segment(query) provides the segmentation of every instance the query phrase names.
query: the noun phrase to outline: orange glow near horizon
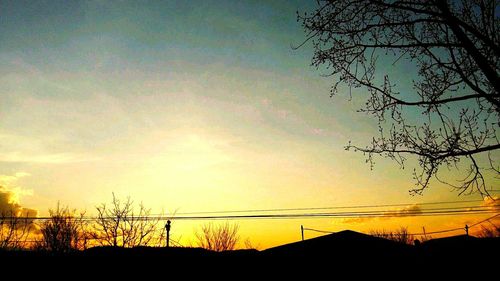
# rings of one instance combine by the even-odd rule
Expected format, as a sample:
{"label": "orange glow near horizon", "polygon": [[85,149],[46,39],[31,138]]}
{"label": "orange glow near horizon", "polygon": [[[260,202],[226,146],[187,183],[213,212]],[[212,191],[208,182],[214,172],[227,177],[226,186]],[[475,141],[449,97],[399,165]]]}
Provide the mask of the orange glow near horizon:
{"label": "orange glow near horizon", "polygon": [[[332,232],[336,232],[348,229],[369,234],[373,231],[396,231],[405,226],[409,233],[430,233],[426,238],[436,238],[454,235],[460,235],[465,233],[465,224],[472,225],[493,215],[491,213],[467,215],[431,216],[408,216],[412,212],[419,213],[431,209],[440,209],[453,207],[470,208],[483,206],[497,211],[499,207],[498,198],[493,199],[475,200],[469,202],[448,204],[430,205],[414,203],[406,206],[351,208],[361,204],[339,205],[314,204],[310,205],[282,205],[281,209],[294,208],[345,207],[349,208],[340,208],[316,210],[289,210],[265,211],[269,209],[275,209],[272,201],[267,202],[259,208],[246,208],[230,202],[226,205],[221,204],[217,205],[213,204],[202,205],[200,201],[193,202],[191,208],[162,209],[151,207],[151,214],[162,214],[172,219],[171,239],[175,245],[190,246],[196,246],[196,238],[195,233],[200,231],[202,225],[209,223],[215,224],[228,222],[239,226],[239,248],[246,248],[248,243],[260,250],[288,243],[299,241],[301,237],[300,226],[303,225],[307,229],[304,234],[307,239],[327,234],[321,231]],[[206,216],[290,214],[324,213],[339,212],[372,212],[380,211],[391,217],[369,218],[300,218],[248,219],[210,220],[193,219],[185,220],[175,218],[187,216]],[[9,202],[24,212],[36,215],[35,210],[20,206],[28,206],[20,199],[26,199],[32,197],[29,191],[24,191],[19,188],[8,188],[3,187],[1,191],[9,191],[10,197]],[[16,186],[16,183],[29,175],[25,174],[19,174],[7,177],[0,177],[0,181],[2,185]],[[470,228],[470,234],[474,235],[482,230],[481,226],[490,227],[489,222]],[[188,190],[185,194],[176,194],[190,199],[200,195]],[[93,207],[86,209],[88,217],[96,214]],[[191,191],[195,190],[196,179],[192,179],[192,183],[184,182],[187,190],[188,184],[193,184]],[[432,232],[449,229],[458,229],[450,232],[432,234]],[[211,195],[202,196],[215,202],[216,198]],[[47,216],[47,210],[40,210],[40,216]],[[496,224],[500,218],[497,217],[490,222]],[[141,201],[148,207],[149,200]],[[308,229],[315,229],[321,232],[316,232]],[[257,209],[261,211],[244,211]],[[102,201],[109,203],[110,199]],[[179,169],[173,173],[179,173]],[[422,238],[418,235],[414,238]]]}

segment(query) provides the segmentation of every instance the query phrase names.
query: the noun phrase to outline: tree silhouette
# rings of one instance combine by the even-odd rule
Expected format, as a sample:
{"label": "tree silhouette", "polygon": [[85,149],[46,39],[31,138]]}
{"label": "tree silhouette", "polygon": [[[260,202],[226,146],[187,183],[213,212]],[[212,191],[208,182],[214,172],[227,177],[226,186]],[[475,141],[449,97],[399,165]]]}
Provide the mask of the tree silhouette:
{"label": "tree silhouette", "polygon": [[32,220],[28,213],[24,214],[17,212],[13,210],[0,212],[0,249],[18,249],[27,247],[28,241],[32,233],[36,230]]}
{"label": "tree silhouette", "polygon": [[96,207],[98,214],[94,225],[94,231],[92,232],[93,240],[98,244],[104,246],[131,247],[152,245],[158,245],[164,241],[164,231],[163,227],[159,225],[159,216],[155,217],[150,217],[150,209],[146,209],[141,202],[138,211],[135,210],[133,202],[130,198],[122,202],[113,193],[113,197],[110,207],[104,203]]}
{"label": "tree silhouette", "polygon": [[[308,33],[308,37],[301,46],[310,40],[315,50],[311,65],[326,70],[326,75],[338,78],[331,91],[332,96],[339,92],[341,83],[348,86],[350,95],[353,89],[364,88],[368,93],[368,98],[362,110],[378,119],[379,133],[367,147],[361,147],[349,144],[345,149],[364,152],[373,168],[373,155],[381,155],[396,161],[404,168],[405,161],[411,154],[418,159],[419,167],[414,170],[415,188],[410,190],[410,194],[421,194],[429,185],[432,178],[455,187],[460,192],[477,192],[488,196],[487,175],[498,178],[500,171],[498,161],[500,114],[500,39],[498,1],[478,0],[447,1],[443,0],[392,1],[386,0],[331,0],[318,2],[319,7],[312,13],[299,14],[298,19]],[[401,64],[407,72],[416,74],[412,80],[413,89],[403,88],[391,79],[383,68]],[[439,172],[443,167],[465,169],[464,177],[456,181],[444,177]],[[386,60],[378,60],[382,55]]]}
{"label": "tree silhouette", "polygon": [[485,238],[489,238],[500,237],[500,227],[490,222],[491,224],[491,226],[481,226],[481,230],[476,234],[478,237]]}
{"label": "tree silhouette", "polygon": [[407,227],[399,227],[401,228],[395,231],[375,230],[371,231],[370,234],[371,235],[375,237],[378,237],[404,244],[406,244],[410,245],[414,243],[415,239],[414,235],[410,234]]}
{"label": "tree silhouette", "polygon": [[203,225],[200,232],[195,233],[197,240],[197,244],[199,247],[218,252],[230,250],[234,249],[239,239],[238,233],[239,229],[239,225],[226,222],[226,223],[218,225],[208,224]]}

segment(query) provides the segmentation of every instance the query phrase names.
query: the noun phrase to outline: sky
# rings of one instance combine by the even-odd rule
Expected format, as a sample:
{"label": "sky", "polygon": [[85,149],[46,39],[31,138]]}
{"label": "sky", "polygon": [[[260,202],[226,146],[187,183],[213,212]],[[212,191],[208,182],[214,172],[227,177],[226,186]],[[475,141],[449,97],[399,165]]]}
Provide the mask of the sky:
{"label": "sky", "polygon": [[[363,105],[363,98],[330,97],[331,80],[309,65],[314,51],[308,43],[297,50],[292,49],[305,39],[305,33],[296,19],[296,11],[314,10],[316,1],[0,1],[0,168],[1,202],[13,205],[27,213],[45,214],[58,203],[93,213],[97,204],[110,201],[113,193],[120,198],[130,197],[136,202],[142,202],[156,213],[363,205],[408,203],[408,208],[426,202],[482,199],[479,195],[460,197],[448,187],[436,183],[421,196],[411,197],[408,192],[413,186],[410,168],[402,170],[394,163],[384,159],[377,159],[373,171],[365,162],[364,155],[343,150],[349,141],[364,146],[376,132],[376,121],[355,111]],[[241,237],[249,237],[253,244],[265,248],[300,239],[299,225],[334,231],[349,229],[364,231],[372,229],[407,226],[413,231],[420,231],[422,226],[436,230],[459,226],[478,218],[456,217],[439,217],[356,220],[324,219],[239,221]],[[204,221],[174,221],[172,233],[187,245],[192,240],[193,233]],[[401,80],[409,80],[404,69],[388,69]]]}

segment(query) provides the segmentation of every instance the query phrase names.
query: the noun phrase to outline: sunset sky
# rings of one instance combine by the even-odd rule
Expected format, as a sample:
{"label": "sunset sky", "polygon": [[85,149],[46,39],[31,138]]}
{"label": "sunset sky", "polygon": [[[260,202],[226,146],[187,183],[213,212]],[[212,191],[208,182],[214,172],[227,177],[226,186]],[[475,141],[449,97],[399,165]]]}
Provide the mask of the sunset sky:
{"label": "sunset sky", "polygon": [[[423,196],[411,197],[408,192],[414,185],[411,174],[414,162],[402,171],[394,162],[378,158],[372,171],[362,154],[345,151],[344,146],[350,141],[361,146],[367,145],[377,130],[375,119],[356,112],[364,103],[363,89],[356,89],[361,95],[350,101],[344,95],[330,98],[330,87],[334,81],[310,66],[313,49],[307,44],[297,50],[290,48],[300,44],[306,35],[296,19],[296,11],[314,10],[315,1],[0,1],[0,186],[0,204],[16,202],[24,208],[36,210],[43,215],[58,202],[91,214],[98,203],[111,201],[113,191],[120,198],[130,197],[136,202],[142,202],[156,213],[340,206],[408,203],[408,209],[416,203],[482,199],[479,195],[461,196],[446,186],[434,182]],[[408,226],[411,231],[420,232],[424,225],[428,231],[457,227],[492,215],[428,217],[358,220],[314,219],[240,221],[240,236],[263,248],[300,240],[299,226],[335,231],[350,229],[361,231]],[[173,235],[188,245],[194,231],[203,221],[174,221]],[[411,81],[403,69],[388,69],[398,81]]]}

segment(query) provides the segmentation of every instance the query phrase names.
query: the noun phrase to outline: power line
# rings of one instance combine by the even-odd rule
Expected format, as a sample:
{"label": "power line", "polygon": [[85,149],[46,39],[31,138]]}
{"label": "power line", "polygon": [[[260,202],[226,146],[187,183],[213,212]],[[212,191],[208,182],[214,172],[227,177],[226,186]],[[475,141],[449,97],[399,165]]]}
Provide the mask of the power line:
{"label": "power line", "polygon": [[[435,216],[456,215],[460,214],[465,215],[485,213],[498,213],[489,206],[464,206],[462,207],[419,209],[399,211],[395,210],[374,210],[360,211],[338,212],[322,212],[300,213],[270,214],[256,214],[234,215],[193,216],[176,216],[174,217],[161,215],[149,216],[124,216],[119,219],[124,221],[131,220],[143,221],[150,220],[166,220],[170,219],[181,220],[192,220],[243,219],[283,219],[306,218],[358,218],[381,217],[402,217],[425,216]],[[23,220],[21,221],[49,220],[53,217],[3,217],[4,220]],[[67,217],[70,219],[85,221],[108,220],[116,219],[116,217]]]}
{"label": "power line", "polygon": [[451,232],[461,230],[463,230],[463,228],[452,228],[454,229],[449,229],[437,231],[427,232],[408,234],[409,235],[416,235],[414,236],[423,235],[435,234]]}
{"label": "power line", "polygon": [[264,212],[271,212],[294,211],[319,210],[338,209],[349,209],[370,208],[393,207],[401,207],[414,205],[423,206],[427,205],[450,204],[472,203],[485,202],[482,200],[465,200],[463,201],[447,201],[435,202],[413,203],[384,204],[374,205],[365,205],[343,206],[337,206],[315,207],[289,208],[282,208],[260,209],[234,210],[216,211],[204,211],[184,212],[174,213],[177,215],[206,214],[241,213]]}
{"label": "power line", "polygon": [[311,218],[366,218],[387,217],[392,218],[396,217],[400,218],[403,217],[426,216],[437,216],[460,215],[467,215],[478,214],[491,213],[495,212],[490,210],[472,211],[464,210],[462,211],[446,211],[440,212],[418,213],[406,213],[403,215],[372,214],[366,214],[352,213],[348,214],[336,213],[318,213],[296,214],[265,215],[245,215],[237,216],[239,215],[227,216],[201,216],[179,217],[174,218],[177,220],[212,220],[223,219],[227,220],[238,219],[288,219]]}
{"label": "power line", "polygon": [[[158,220],[175,219],[179,220],[194,219],[215,219],[260,218],[313,217],[404,217],[424,215],[442,215],[458,213],[466,213],[470,214],[479,213],[495,213],[497,212],[488,207],[470,206],[458,208],[439,208],[419,210],[411,210],[403,212],[389,210],[373,211],[341,212],[302,213],[282,214],[265,214],[243,215],[206,216],[181,216],[177,217],[163,216],[134,216],[122,217],[123,220]],[[36,220],[49,220],[53,218],[49,217],[29,217],[25,218],[13,217],[4,217],[4,219],[21,220],[25,221]],[[77,217],[67,219],[82,220],[100,220],[115,219],[115,217],[104,217],[100,218],[96,217],[85,217],[83,218]]]}
{"label": "power line", "polygon": [[494,217],[500,216],[500,214],[497,214],[493,216],[481,221],[474,224],[468,227],[471,228],[475,226],[477,226],[477,225],[490,220],[491,219],[496,218]]}
{"label": "power line", "polygon": [[335,232],[320,230],[308,228],[303,228],[303,230],[307,230],[315,232],[324,233],[331,234],[335,233]]}
{"label": "power line", "polygon": [[[448,229],[436,231],[419,233],[410,233],[405,235],[408,235],[417,236],[435,234],[451,232],[455,231],[464,230],[463,228],[451,228],[453,229]],[[469,229],[496,217],[500,215],[499,213],[495,215],[488,218],[475,223],[468,227]],[[336,232],[321,230],[309,228],[303,228],[303,230],[307,230],[322,233],[326,233],[331,234],[336,233]],[[402,234],[393,233],[393,235],[400,235]]]}
{"label": "power line", "polygon": [[[334,217],[338,218],[389,217],[428,216],[438,216],[462,214],[495,213],[491,206],[469,206],[458,206],[438,208],[391,210],[363,210],[344,212],[310,212],[306,213],[300,212],[296,213],[268,214],[262,214],[270,212],[308,211],[314,211],[334,209],[352,209],[371,208],[412,206],[452,205],[476,202],[483,202],[483,200],[466,200],[462,201],[450,201],[430,202],[411,204],[390,204],[368,205],[319,207],[295,208],[255,209],[251,210],[216,211],[179,213],[173,216],[157,215],[135,216],[130,216],[122,217],[123,220],[166,220],[170,219],[185,220],[230,219],[283,219],[306,218],[329,218]],[[4,217],[1,219],[22,220],[26,221],[45,220],[49,220],[53,218],[49,217]],[[75,217],[71,219],[86,221],[92,221],[105,219],[116,219],[113,217]],[[202,216],[202,214],[247,213],[254,213],[261,212],[261,214],[229,215],[212,215]],[[201,214],[197,216],[184,216],[187,214]]]}
{"label": "power line", "polygon": [[[455,228],[451,229],[443,230],[430,232],[420,233],[409,233],[405,235],[408,235],[417,236],[421,235],[434,234],[450,232],[454,231],[463,230],[463,228]],[[336,232],[321,230],[308,228],[304,228],[302,229],[307,230],[315,232],[332,234],[336,233]],[[401,235],[403,234],[393,233],[391,234],[396,235]]]}
{"label": "power line", "polygon": [[438,209],[434,210],[415,210],[399,213],[392,211],[376,211],[354,212],[313,213],[276,214],[266,214],[244,215],[235,215],[213,216],[185,216],[175,217],[174,219],[180,220],[187,219],[189,220],[194,219],[234,219],[257,218],[292,218],[315,217],[355,218],[376,217],[403,217],[418,216],[441,215],[468,214],[491,213],[495,213],[497,212],[488,207],[476,207],[482,209],[462,209],[442,210]]}

